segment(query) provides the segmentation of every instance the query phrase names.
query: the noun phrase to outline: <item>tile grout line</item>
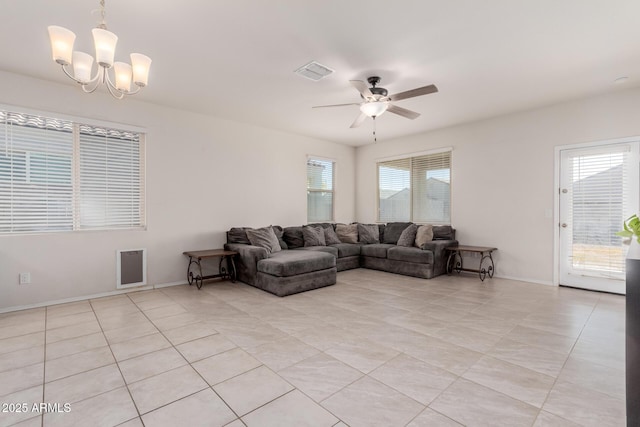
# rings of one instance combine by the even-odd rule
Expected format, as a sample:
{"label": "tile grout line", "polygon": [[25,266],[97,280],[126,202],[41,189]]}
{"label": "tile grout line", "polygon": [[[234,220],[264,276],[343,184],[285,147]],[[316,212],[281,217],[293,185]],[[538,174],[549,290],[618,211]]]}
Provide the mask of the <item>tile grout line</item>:
{"label": "tile grout line", "polygon": [[[123,382],[124,383],[130,398],[138,415],[138,417],[142,423],[142,421],[138,407],[133,397],[126,381],[115,356],[104,333],[104,330],[97,314],[95,311],[95,308],[90,299],[89,303],[92,308],[92,310],[98,324],[112,356],[120,374]],[[125,420],[126,422],[131,420]],[[126,294],[128,298],[128,294]]]}
{"label": "tile grout line", "polygon": [[[215,394],[236,417],[236,419],[240,420],[240,417],[235,411],[215,390],[206,380],[194,366],[186,358],[176,347],[171,340],[170,340],[165,336],[164,332],[159,329],[151,319],[149,319],[145,312],[138,306],[136,302],[129,297],[129,298],[133,303],[140,311],[154,326],[165,339],[170,343],[172,348],[186,361],[188,366],[199,376],[208,387],[198,391],[189,395],[168,403],[160,407],[169,405],[192,395],[200,392],[207,389],[211,389]],[[160,408],[155,408],[147,413],[150,413]],[[167,296],[170,299],[175,302],[174,298]],[[194,341],[201,338],[197,338],[190,341]],[[127,388],[129,387],[125,379],[125,384],[127,384]],[[182,305],[176,302],[179,305],[184,308]],[[160,292],[166,296],[161,290]],[[219,334],[219,333],[216,329],[216,333]],[[215,333],[210,335],[216,335]],[[161,373],[156,375],[163,374]],[[141,415],[140,418],[142,420]]]}

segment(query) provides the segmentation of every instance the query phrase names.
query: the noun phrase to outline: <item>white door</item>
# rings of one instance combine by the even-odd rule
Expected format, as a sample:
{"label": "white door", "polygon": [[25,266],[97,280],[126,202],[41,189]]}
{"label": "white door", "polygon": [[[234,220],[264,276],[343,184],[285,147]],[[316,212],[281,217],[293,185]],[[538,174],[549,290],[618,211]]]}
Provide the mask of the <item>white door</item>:
{"label": "white door", "polygon": [[560,285],[624,294],[625,290],[625,258],[628,247],[614,234],[622,229],[622,221],[638,211],[639,176],[638,171],[638,141],[595,146],[585,148],[560,150],[559,241],[559,281]]}

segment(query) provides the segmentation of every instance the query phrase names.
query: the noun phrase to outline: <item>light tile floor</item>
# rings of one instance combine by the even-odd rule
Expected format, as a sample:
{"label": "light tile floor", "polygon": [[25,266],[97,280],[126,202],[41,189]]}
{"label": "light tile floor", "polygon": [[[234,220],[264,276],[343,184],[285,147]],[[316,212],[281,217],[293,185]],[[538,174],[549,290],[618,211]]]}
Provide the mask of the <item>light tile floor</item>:
{"label": "light tile floor", "polygon": [[[4,314],[0,314],[0,403],[28,403],[27,412],[0,412],[0,426],[245,426],[502,426],[625,426],[624,297],[499,279],[481,282],[474,276],[447,276],[425,280],[362,269],[339,273],[337,285],[280,299],[244,284],[209,283],[199,291],[186,285]],[[32,403],[70,403],[71,412],[31,412]]]}

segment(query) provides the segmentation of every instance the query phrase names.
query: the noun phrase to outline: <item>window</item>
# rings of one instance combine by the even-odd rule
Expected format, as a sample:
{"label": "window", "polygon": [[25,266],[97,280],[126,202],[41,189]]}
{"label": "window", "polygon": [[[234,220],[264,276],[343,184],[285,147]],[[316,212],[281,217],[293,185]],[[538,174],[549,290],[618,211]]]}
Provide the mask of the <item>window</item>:
{"label": "window", "polygon": [[450,224],[450,184],[451,152],[447,151],[426,155],[379,162],[377,166],[378,174],[378,222],[410,221],[418,223],[443,224]]}
{"label": "window", "polygon": [[0,233],[64,231],[111,228],[144,228],[144,152],[143,135],[138,133],[78,124],[74,122],[0,110]]}
{"label": "window", "polygon": [[312,158],[308,158],[307,163],[307,200],[308,204],[307,219],[309,223],[314,222],[333,221],[334,203],[334,161]]}

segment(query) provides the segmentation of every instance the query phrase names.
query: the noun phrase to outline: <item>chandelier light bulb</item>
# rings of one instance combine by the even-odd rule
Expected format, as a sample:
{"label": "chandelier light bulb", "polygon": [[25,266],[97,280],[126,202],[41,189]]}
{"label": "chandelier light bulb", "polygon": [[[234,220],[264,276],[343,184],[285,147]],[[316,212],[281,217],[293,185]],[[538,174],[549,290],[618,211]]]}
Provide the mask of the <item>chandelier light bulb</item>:
{"label": "chandelier light bulb", "polygon": [[58,26],[49,26],[48,31],[50,39],[52,51],[52,56],[54,61],[62,65],[69,65],[72,61],[72,56],[73,48],[76,36],[73,32],[65,28]]}
{"label": "chandelier light bulb", "polygon": [[82,84],[89,83],[91,79],[91,75],[93,64],[93,57],[86,53],[78,51],[73,51],[73,65],[74,75],[77,80]]}
{"label": "chandelier light bulb", "polygon": [[115,62],[114,67],[115,74],[116,78],[116,83],[115,85],[117,90],[125,92],[129,92],[131,88],[132,68],[129,64],[121,62]]}
{"label": "chandelier light bulb", "polygon": [[150,67],[152,60],[148,56],[138,53],[130,54],[131,63],[133,71],[133,82],[138,86],[143,87],[148,84],[148,76]]}
{"label": "chandelier light bulb", "polygon": [[92,31],[96,53],[96,61],[102,66],[108,68],[112,66],[114,61],[115,51],[118,38],[113,32],[99,28],[94,28]]}

